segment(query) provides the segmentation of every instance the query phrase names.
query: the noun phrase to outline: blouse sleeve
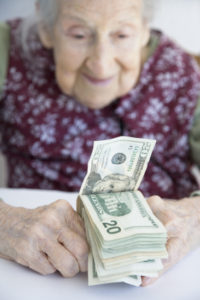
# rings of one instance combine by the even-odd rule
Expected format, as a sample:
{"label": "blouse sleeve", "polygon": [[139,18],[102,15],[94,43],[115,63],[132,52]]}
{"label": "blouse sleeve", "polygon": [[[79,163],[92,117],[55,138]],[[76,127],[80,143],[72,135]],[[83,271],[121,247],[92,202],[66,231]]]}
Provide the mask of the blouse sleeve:
{"label": "blouse sleeve", "polygon": [[8,25],[4,23],[0,23],[0,99],[3,91],[3,88],[6,77],[8,65],[9,50],[10,38],[10,32],[9,25]]}
{"label": "blouse sleeve", "polygon": [[190,132],[189,139],[191,152],[192,158],[195,164],[197,164],[200,168],[200,97],[195,111],[194,120],[192,128]]}

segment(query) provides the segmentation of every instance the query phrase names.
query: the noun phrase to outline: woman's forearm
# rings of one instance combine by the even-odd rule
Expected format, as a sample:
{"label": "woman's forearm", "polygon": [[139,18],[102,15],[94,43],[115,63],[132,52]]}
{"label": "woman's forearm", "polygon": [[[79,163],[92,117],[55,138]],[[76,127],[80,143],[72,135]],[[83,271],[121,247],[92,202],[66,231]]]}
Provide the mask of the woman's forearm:
{"label": "woman's forearm", "polygon": [[11,230],[11,227],[9,230],[9,222],[11,217],[9,212],[10,208],[6,203],[1,200],[0,201],[0,257],[3,258],[10,259],[10,257],[8,255],[9,251],[8,248],[8,244],[6,247],[7,233],[7,232]]}
{"label": "woman's forearm", "polygon": [[13,261],[13,257],[15,257],[15,246],[13,243],[14,240],[13,237],[16,237],[18,232],[17,227],[17,223],[19,223],[21,213],[24,209],[25,208],[18,207],[14,207],[8,204],[1,200],[0,201],[0,257],[5,258]]}

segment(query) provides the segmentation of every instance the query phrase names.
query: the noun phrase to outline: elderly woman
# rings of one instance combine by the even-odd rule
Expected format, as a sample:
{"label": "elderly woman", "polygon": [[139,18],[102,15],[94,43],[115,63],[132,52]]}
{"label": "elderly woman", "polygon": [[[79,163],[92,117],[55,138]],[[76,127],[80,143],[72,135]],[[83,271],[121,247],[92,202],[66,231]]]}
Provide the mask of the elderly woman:
{"label": "elderly woman", "polygon": [[[78,191],[85,175],[93,141],[124,135],[157,139],[157,145],[141,188],[154,212],[166,227],[168,234],[168,241],[167,245],[169,257],[164,263],[164,272],[200,244],[200,196],[189,197],[198,187],[190,169],[194,162],[190,155],[197,153],[198,143],[198,109],[194,120],[195,111],[200,93],[200,72],[193,59],[159,31],[150,31],[147,23],[146,14],[148,9],[147,1],[135,0],[117,0],[113,1],[101,0],[39,0],[37,4],[37,24],[27,27],[27,22],[15,20],[1,26],[0,37],[1,58],[0,62],[2,93],[0,105],[0,127],[2,135],[2,149],[7,158],[9,187],[39,188]],[[60,200],[52,204],[32,210],[12,207],[0,201],[0,256],[29,267],[43,274],[49,274],[57,270],[65,277],[74,276],[78,271],[87,271],[87,259],[88,249],[82,220],[67,202]],[[143,285],[150,284],[152,279],[143,278]],[[191,141],[191,150],[189,146],[189,133]],[[192,121],[194,126],[191,131]]]}

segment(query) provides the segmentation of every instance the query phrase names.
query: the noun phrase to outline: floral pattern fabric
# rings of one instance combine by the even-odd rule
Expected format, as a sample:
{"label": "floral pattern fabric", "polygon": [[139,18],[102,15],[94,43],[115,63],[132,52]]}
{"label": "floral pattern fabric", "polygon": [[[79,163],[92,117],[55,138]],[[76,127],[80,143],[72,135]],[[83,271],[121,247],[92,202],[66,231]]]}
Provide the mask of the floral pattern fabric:
{"label": "floral pattern fabric", "polygon": [[2,135],[1,147],[7,158],[8,170],[8,187],[17,187],[52,189],[71,191],[78,191],[86,173],[88,160],[92,151],[93,141],[112,138],[122,135],[157,139],[157,143],[140,189],[146,196],[157,194],[163,197],[177,199],[188,195],[198,187],[190,171],[192,163],[189,153],[188,135],[191,127],[195,108],[200,91],[200,72],[193,59],[172,42],[168,37],[158,31],[152,31],[152,35],[156,35],[159,39],[159,43],[154,53],[144,64],[138,83],[126,96],[116,100],[105,108],[98,110],[91,110],[78,103],[74,98],[63,94],[60,90],[55,79],[53,55],[52,51],[43,48],[34,29],[29,36],[28,52],[23,51],[21,44],[21,34],[20,27],[21,21],[17,20],[9,23],[11,27],[11,42],[9,68],[4,93],[0,103],[0,128]]}

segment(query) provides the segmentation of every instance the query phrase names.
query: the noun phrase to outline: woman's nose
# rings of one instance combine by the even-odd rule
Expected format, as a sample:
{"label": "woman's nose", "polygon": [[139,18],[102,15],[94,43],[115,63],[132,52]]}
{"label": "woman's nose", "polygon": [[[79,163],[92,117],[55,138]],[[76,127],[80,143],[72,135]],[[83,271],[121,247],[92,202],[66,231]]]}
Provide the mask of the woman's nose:
{"label": "woman's nose", "polygon": [[105,41],[99,41],[93,46],[88,56],[86,61],[86,65],[89,70],[92,74],[91,74],[103,79],[104,78],[113,74],[115,66],[115,57],[113,49],[109,42]]}

